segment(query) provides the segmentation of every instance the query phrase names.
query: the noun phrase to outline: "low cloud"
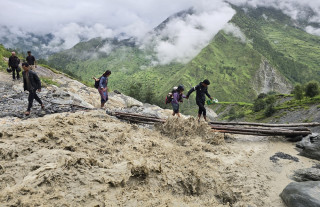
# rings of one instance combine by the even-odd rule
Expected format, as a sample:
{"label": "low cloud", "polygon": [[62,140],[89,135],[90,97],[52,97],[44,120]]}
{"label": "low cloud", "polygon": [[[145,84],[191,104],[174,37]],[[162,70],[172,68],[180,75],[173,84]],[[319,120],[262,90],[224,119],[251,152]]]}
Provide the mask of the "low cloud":
{"label": "low cloud", "polygon": [[229,5],[225,3],[218,3],[215,8],[206,7],[195,7],[193,14],[187,14],[187,17],[176,18],[170,21],[156,38],[155,52],[157,53],[157,57],[160,64],[167,64],[171,62],[177,62],[186,63],[198,54],[212,39],[232,17],[235,13],[235,11],[229,7]]}
{"label": "low cloud", "polygon": [[[0,15],[0,42],[7,47],[15,48],[18,44],[22,43],[42,56],[70,48],[81,41],[86,41],[94,37],[110,38],[119,37],[124,38],[133,37],[145,43],[151,40],[157,54],[158,63],[165,64],[176,61],[186,63],[200,52],[221,29],[237,37],[242,41],[246,41],[244,35],[235,25],[227,24],[234,14],[234,10],[223,0],[212,1],[208,0],[161,0],[138,0],[134,1],[124,0],[113,1],[109,0],[66,0],[62,2],[54,0],[34,0],[30,1],[20,0],[11,1],[5,0],[0,0],[2,8]],[[281,10],[294,19],[303,18],[311,23],[320,23],[320,0],[288,0],[284,1],[274,0],[228,0],[231,4],[242,5],[272,7]],[[171,15],[193,7],[194,13],[187,15],[183,18],[177,18],[167,24],[158,35],[149,36],[150,31]],[[319,35],[319,28],[309,26],[304,30],[315,35]],[[105,45],[99,52],[109,53],[113,48],[109,45]],[[11,13],[14,7],[15,15]]]}
{"label": "low cloud", "polygon": [[235,37],[239,38],[242,43],[246,43],[246,38],[245,34],[241,31],[239,27],[238,27],[232,23],[229,23],[225,25],[223,29],[227,34],[230,34],[234,36]]}

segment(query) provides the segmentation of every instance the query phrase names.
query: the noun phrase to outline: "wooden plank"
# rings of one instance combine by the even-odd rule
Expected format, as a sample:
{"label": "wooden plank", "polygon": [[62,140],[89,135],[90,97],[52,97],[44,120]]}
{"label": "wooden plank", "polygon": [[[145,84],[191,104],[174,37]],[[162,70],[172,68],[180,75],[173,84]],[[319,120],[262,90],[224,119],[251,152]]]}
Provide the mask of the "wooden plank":
{"label": "wooden plank", "polygon": [[281,124],[272,124],[264,123],[246,122],[217,122],[213,121],[215,122],[209,122],[210,124],[227,125],[249,125],[254,126],[271,127],[309,127],[307,126],[311,127],[320,126],[320,124],[319,122],[305,123],[299,123]]}
{"label": "wooden plank", "polygon": [[235,131],[246,132],[253,133],[251,132],[257,133],[257,132],[259,133],[271,135],[288,136],[296,136],[301,135],[305,136],[311,134],[311,132],[309,131],[300,131],[286,130],[288,131],[280,130],[269,130],[259,129],[261,130],[255,129],[244,129],[235,127],[231,128],[232,127],[218,126],[210,125],[212,129],[224,130],[231,131]]}

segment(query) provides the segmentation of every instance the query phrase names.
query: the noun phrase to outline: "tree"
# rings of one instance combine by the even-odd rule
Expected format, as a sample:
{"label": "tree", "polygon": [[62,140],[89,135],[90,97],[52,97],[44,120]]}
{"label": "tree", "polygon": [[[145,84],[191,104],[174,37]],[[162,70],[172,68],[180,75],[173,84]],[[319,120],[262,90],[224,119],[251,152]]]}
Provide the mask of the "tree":
{"label": "tree", "polygon": [[270,117],[275,111],[275,109],[273,105],[274,104],[269,104],[266,109],[265,108],[264,114],[266,117]]}
{"label": "tree", "polygon": [[263,110],[266,106],[266,102],[262,99],[256,99],[253,106],[253,110],[256,112]]}
{"label": "tree", "polygon": [[294,88],[293,93],[296,100],[300,100],[303,99],[303,88],[301,84],[297,84]]}
{"label": "tree", "polygon": [[317,95],[319,95],[320,91],[319,93],[319,83],[315,81],[310,81],[310,82],[306,84],[305,91],[306,96],[311,97],[311,98]]}

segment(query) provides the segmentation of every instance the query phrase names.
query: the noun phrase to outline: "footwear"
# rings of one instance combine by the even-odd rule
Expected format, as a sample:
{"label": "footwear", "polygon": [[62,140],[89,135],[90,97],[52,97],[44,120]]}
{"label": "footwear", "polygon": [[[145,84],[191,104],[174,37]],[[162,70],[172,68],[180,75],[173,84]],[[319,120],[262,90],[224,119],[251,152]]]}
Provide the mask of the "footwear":
{"label": "footwear", "polygon": [[46,109],[45,108],[44,104],[42,104],[41,107],[42,110]]}
{"label": "footwear", "polygon": [[30,115],[30,111],[26,111],[25,114],[26,116]]}

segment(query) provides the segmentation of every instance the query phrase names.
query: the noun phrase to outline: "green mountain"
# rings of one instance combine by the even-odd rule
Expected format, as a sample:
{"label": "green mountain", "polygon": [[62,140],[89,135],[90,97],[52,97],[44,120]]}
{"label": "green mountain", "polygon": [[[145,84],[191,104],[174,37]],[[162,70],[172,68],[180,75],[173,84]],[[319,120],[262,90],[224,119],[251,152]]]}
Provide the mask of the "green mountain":
{"label": "green mountain", "polygon": [[[108,69],[112,71],[110,79],[110,87],[143,101],[156,104],[165,107],[164,102],[165,97],[172,87],[182,83],[187,90],[207,77],[212,83],[209,88],[209,93],[221,101],[235,101],[252,102],[259,93],[273,91],[283,93],[288,93],[292,90],[292,86],[297,83],[305,83],[313,79],[319,80],[320,76],[320,37],[307,33],[299,27],[299,22],[295,21],[278,10],[267,8],[243,8],[232,6],[237,11],[229,23],[230,29],[222,29],[199,54],[186,64],[174,62],[166,65],[154,64],[157,59],[153,44],[157,36],[170,20],[177,18],[185,18],[186,14],[192,15],[192,9],[169,18],[155,29],[151,43],[144,47],[133,39],[120,40],[95,38],[87,42],[81,42],[71,49],[61,52],[50,57],[48,63],[49,65],[89,83],[93,84],[92,76],[98,76]],[[185,113],[196,114],[195,104],[193,98],[186,104],[182,104],[182,109]],[[166,41],[172,41],[169,36]]]}

